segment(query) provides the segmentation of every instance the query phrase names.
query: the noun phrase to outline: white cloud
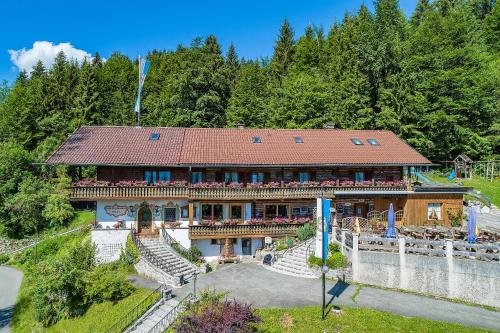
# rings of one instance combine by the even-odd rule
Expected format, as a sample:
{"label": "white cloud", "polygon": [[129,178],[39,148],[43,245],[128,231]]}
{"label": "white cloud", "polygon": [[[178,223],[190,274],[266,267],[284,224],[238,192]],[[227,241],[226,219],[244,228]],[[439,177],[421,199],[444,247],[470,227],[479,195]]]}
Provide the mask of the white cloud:
{"label": "white cloud", "polygon": [[91,59],[90,53],[74,47],[69,43],[52,44],[52,42],[44,41],[35,41],[31,49],[26,50],[25,48],[18,50],[8,50],[11,60],[19,70],[26,70],[29,74],[34,66],[40,59],[46,68],[50,68],[53,64],[55,58],[60,51],[63,51],[68,59],[73,59],[81,63],[85,57]]}

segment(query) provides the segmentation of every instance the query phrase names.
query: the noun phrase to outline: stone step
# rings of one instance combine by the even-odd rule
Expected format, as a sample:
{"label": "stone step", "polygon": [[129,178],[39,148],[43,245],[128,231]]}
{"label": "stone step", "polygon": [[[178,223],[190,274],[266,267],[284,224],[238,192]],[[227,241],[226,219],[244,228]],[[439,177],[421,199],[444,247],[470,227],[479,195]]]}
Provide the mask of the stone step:
{"label": "stone step", "polygon": [[297,272],[292,270],[284,269],[276,269],[273,264],[273,266],[264,266],[268,269],[276,272],[282,274],[293,276],[305,278],[317,278],[317,276],[311,273],[307,273]]}

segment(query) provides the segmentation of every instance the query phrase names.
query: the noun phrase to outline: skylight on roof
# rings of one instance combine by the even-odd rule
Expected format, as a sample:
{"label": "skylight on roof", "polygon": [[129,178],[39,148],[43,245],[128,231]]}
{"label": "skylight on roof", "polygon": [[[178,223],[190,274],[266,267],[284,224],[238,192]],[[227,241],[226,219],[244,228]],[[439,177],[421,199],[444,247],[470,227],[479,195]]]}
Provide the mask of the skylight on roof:
{"label": "skylight on roof", "polygon": [[363,145],[363,143],[360,139],[356,138],[351,138],[352,143],[354,143],[356,145]]}
{"label": "skylight on roof", "polygon": [[261,143],[261,138],[259,136],[255,136],[253,137],[252,138],[252,143],[257,144]]}
{"label": "skylight on roof", "polygon": [[303,139],[300,137],[295,137],[294,139],[295,143],[299,144],[303,143]]}
{"label": "skylight on roof", "polygon": [[370,145],[374,146],[378,146],[380,145],[378,141],[375,139],[367,139],[367,141]]}
{"label": "skylight on roof", "polygon": [[158,133],[151,133],[149,139],[149,140],[154,141],[155,141],[159,140],[160,134]]}

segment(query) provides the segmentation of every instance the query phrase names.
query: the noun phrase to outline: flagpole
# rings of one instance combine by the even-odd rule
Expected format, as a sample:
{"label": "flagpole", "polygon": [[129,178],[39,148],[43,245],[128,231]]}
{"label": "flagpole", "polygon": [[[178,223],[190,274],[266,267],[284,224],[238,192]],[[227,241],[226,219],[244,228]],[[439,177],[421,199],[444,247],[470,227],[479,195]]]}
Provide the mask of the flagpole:
{"label": "flagpole", "polygon": [[140,127],[140,115],[141,113],[140,106],[141,80],[141,58],[139,55],[138,73],[138,98],[138,107],[137,114],[138,112],[137,123],[137,127]]}

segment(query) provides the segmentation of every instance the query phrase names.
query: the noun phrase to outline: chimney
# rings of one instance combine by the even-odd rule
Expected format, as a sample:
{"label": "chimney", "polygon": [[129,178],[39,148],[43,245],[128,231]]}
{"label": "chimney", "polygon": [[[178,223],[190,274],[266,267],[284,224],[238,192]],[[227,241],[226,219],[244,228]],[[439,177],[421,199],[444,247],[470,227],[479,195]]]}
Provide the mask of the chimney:
{"label": "chimney", "polygon": [[237,123],[237,128],[240,129],[245,129],[245,127],[243,123],[239,123],[238,125]]}

